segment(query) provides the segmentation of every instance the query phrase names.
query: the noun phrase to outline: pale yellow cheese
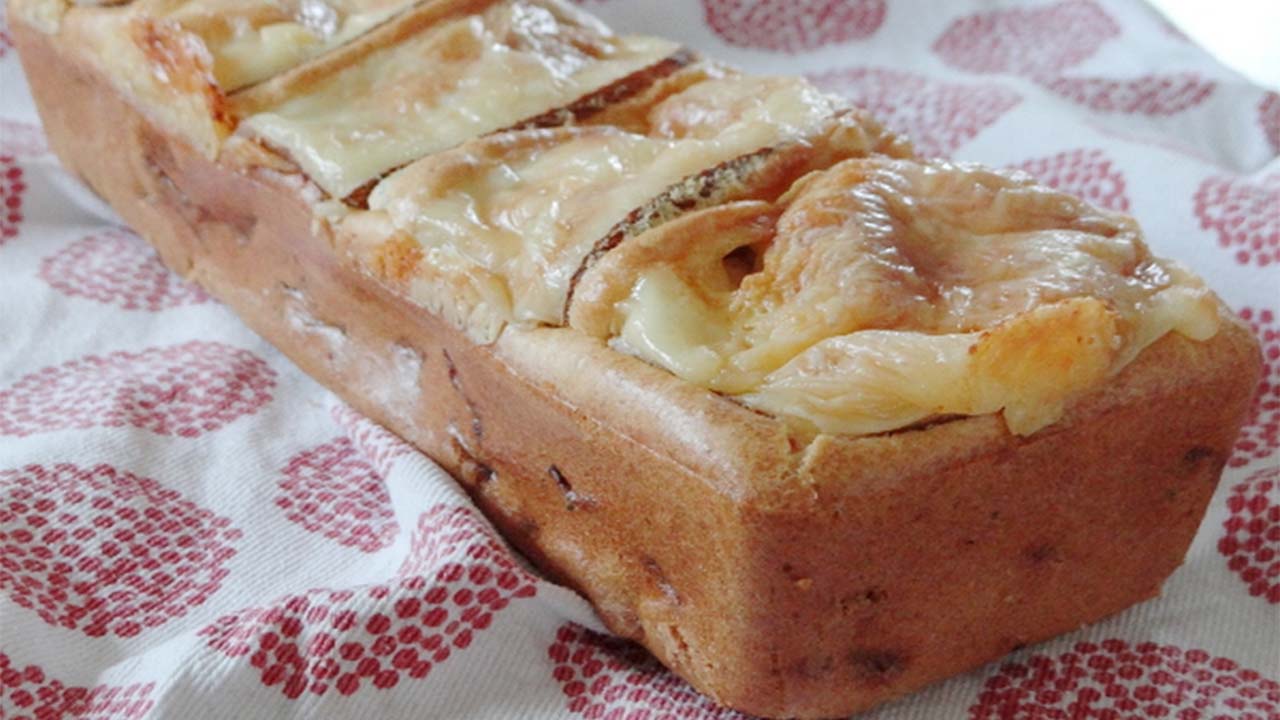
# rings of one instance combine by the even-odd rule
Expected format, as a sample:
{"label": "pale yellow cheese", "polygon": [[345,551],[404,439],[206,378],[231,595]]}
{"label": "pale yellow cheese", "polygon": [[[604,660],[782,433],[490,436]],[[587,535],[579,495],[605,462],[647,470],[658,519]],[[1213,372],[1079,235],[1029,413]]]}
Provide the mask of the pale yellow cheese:
{"label": "pale yellow cheese", "polygon": [[223,92],[230,92],[269,78],[356,37],[412,4],[417,0],[189,0],[176,4],[171,0],[134,0],[158,16],[173,20],[202,39],[214,60],[214,75]]}
{"label": "pale yellow cheese", "polygon": [[343,197],[373,178],[414,160],[569,103],[586,94],[672,54],[678,47],[668,41],[643,37],[616,37],[594,24],[583,25],[546,3],[514,0],[477,15],[448,21],[371,55],[277,105],[245,119],[240,131],[263,140],[289,154],[320,187],[335,197]]}
{"label": "pale yellow cheese", "polygon": [[[755,216],[773,224],[767,243],[756,232],[742,237],[762,252],[761,266],[735,286],[719,262],[734,247],[721,245],[714,255],[648,253],[631,265],[625,248],[601,262],[617,264],[613,277],[631,290],[610,324],[614,347],[641,357],[695,383],[739,397],[745,403],[815,432],[865,434],[897,429],[936,416],[1002,413],[1011,431],[1027,435],[1057,420],[1071,400],[1124,367],[1144,348],[1171,331],[1199,341],[1214,336],[1219,324],[1218,303],[1193,275],[1151,256],[1131,218],[1104,212],[1021,178],[969,166],[882,160],[852,160],[802,182],[774,208],[756,208]],[[723,207],[687,218],[679,228],[666,228],[675,247],[741,209]],[[636,242],[660,247],[664,228]]]}
{"label": "pale yellow cheese", "polygon": [[[516,132],[487,138],[414,163],[380,182],[368,199],[371,212],[385,216],[396,230],[414,238],[425,254],[416,271],[419,277],[447,271],[437,262],[456,253],[469,259],[472,267],[447,269],[507,287],[509,309],[487,302],[488,309],[507,313],[498,320],[535,324],[560,324],[572,277],[591,248],[631,212],[686,177],[752,151],[800,135],[832,116],[837,106],[802,80],[724,78],[703,83],[655,107],[651,114],[653,133],[647,136],[606,126]],[[384,239],[375,233],[356,232],[359,257],[375,257]],[[432,304],[436,285],[418,282],[421,303]],[[476,318],[472,313],[461,311],[449,315]],[[717,108],[713,114],[701,111],[703,107]],[[487,321],[480,325],[491,329],[496,323]],[[455,299],[465,307],[468,298]]]}

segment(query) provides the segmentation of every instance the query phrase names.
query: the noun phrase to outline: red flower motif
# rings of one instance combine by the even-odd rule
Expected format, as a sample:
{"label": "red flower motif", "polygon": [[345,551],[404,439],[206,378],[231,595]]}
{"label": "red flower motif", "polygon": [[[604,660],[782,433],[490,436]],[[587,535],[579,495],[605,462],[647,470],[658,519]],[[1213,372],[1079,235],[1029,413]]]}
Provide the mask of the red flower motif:
{"label": "red flower motif", "polygon": [[27,157],[38,156],[48,152],[47,143],[42,129],[38,126],[7,119],[0,119],[0,155],[11,155],[17,157]]}
{"label": "red flower motif", "polygon": [[1214,657],[1204,651],[1146,642],[1133,645],[1118,639],[1108,639],[1098,644],[1083,641],[1055,659],[1036,654],[1024,662],[1006,664],[986,681],[983,690],[969,712],[971,720],[1042,720],[1048,718],[1094,719],[1165,718],[1184,720],[1274,720],[1280,712],[1280,684],[1226,658]]}
{"label": "red flower motif", "polygon": [[1258,121],[1274,154],[1280,155],[1280,93],[1268,92],[1264,96],[1258,107]]}
{"label": "red flower motif", "polygon": [[0,245],[16,236],[23,219],[22,210],[23,196],[27,188],[23,176],[23,169],[17,164],[13,155],[0,151]]}
{"label": "red flower motif", "polygon": [[384,478],[388,477],[396,460],[401,457],[411,455],[416,452],[413,447],[386,429],[344,404],[336,404],[330,409],[334,419],[343,429],[351,442],[360,453],[377,471]]}
{"label": "red flower motif", "polygon": [[138,720],[146,715],[155,703],[149,696],[154,688],[152,683],[123,686],[100,685],[92,688],[65,685],[60,681],[48,677],[40,667],[33,665],[22,667],[15,665],[6,653],[0,652],[0,712],[6,713],[0,716],[14,720]]}
{"label": "red flower motif", "polygon": [[1126,183],[1123,174],[1114,167],[1103,151],[1096,149],[1076,149],[1026,161],[1017,166],[1051,187],[1077,196],[1091,203],[1111,210],[1127,212],[1131,205],[1125,191]]}
{"label": "red flower motif", "polygon": [[1233,487],[1226,504],[1231,515],[1223,524],[1225,533],[1218,543],[1218,550],[1228,560],[1228,568],[1239,576],[1248,586],[1250,596],[1263,598],[1272,605],[1280,604],[1280,468],[1273,467],[1257,471],[1245,481]]}
{"label": "red flower motif", "polygon": [[1051,77],[1090,58],[1107,41],[1122,34],[1120,26],[1093,0],[1064,0],[1039,7],[998,10],[969,15],[953,22],[933,44],[933,50],[948,64],[959,69],[980,73],[1011,73],[1031,77]]}
{"label": "red flower motif", "polygon": [[1263,374],[1255,395],[1249,422],[1242,430],[1228,464],[1232,467],[1242,467],[1250,462],[1267,459],[1280,448],[1280,330],[1277,326],[1275,312],[1246,307],[1239,311],[1240,317],[1247,322],[1261,344],[1263,353]]}
{"label": "red flower motif", "polygon": [[1254,263],[1264,267],[1280,260],[1280,173],[1265,177],[1257,183],[1242,179],[1219,176],[1210,177],[1203,181],[1194,196],[1194,211],[1203,229],[1216,231],[1221,248],[1236,247],[1235,259],[1242,265]]}
{"label": "red flower motif", "polygon": [[209,646],[230,657],[246,657],[264,685],[277,688],[288,698],[295,699],[307,693],[321,697],[332,690],[347,696],[367,687],[389,689],[404,679],[419,679],[473,642],[475,635],[491,625],[494,616],[516,599],[536,595],[535,580],[519,567],[469,509],[440,505],[421,515],[410,558],[405,563],[404,573],[388,583],[352,589],[319,590],[283,597],[266,607],[246,609],[220,618],[199,632]]}
{"label": "red flower motif", "polygon": [[727,43],[734,46],[794,54],[818,49],[822,47],[866,38],[874,34],[883,24],[886,13],[886,2],[882,0],[702,0],[705,17],[712,30]]}
{"label": "red flower motif", "polygon": [[1045,80],[1042,84],[1055,94],[1095,111],[1156,116],[1172,115],[1200,104],[1206,100],[1217,87],[1216,83],[1192,73],[1183,73],[1174,75],[1149,75],[1128,79],[1093,77],[1058,77]]}
{"label": "red flower motif", "polygon": [[950,155],[1021,102],[1020,96],[1011,89],[995,84],[974,85],[942,82],[908,72],[878,68],[852,68],[817,74],[811,77],[821,87],[847,96],[852,102],[867,109],[889,128],[908,135],[920,155],[930,157]]}
{"label": "red flower motif", "polygon": [[42,260],[39,275],[55,289],[69,296],[86,298],[128,310],[143,310],[153,312],[175,307],[208,302],[211,298],[197,286],[184,281],[166,268],[153,251],[134,234],[124,230],[113,229],[87,236]]}
{"label": "red flower motif", "polygon": [[392,544],[399,529],[383,478],[374,467],[364,460],[351,441],[344,437],[304,451],[293,457],[283,471],[284,479],[278,483],[282,493],[276,497],[275,504],[284,510],[288,519],[311,532],[318,533],[341,544],[368,553],[376,552]]}
{"label": "red flower motif", "polygon": [[183,615],[215,594],[227,574],[226,564],[236,552],[235,545],[241,534],[230,521],[196,505],[154,481],[105,465],[88,468],[62,464],[0,471],[0,590],[18,605],[33,610],[49,625],[80,630],[93,638],[110,634],[127,638]]}
{"label": "red flower motif", "polygon": [[746,719],[745,715],[717,705],[709,699],[699,694],[680,678],[664,668],[640,646],[620,639],[599,634],[571,622],[558,628],[555,641],[548,649],[548,655],[554,664],[553,675],[567,698],[570,712],[588,718],[629,718],[652,720],[713,720]]}
{"label": "red flower motif", "polygon": [[216,342],[193,341],[173,346],[87,357],[27,375],[0,393],[0,435],[23,436],[56,430],[132,426],[159,434],[193,437],[216,430],[245,415],[252,414],[270,401],[277,374],[264,361],[247,351]]}

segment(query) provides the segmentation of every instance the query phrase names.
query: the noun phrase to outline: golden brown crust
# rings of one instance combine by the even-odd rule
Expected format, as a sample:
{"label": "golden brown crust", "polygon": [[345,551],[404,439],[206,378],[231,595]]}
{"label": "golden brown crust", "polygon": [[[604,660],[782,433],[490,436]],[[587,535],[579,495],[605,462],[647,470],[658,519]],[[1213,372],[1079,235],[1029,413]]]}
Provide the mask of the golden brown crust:
{"label": "golden brown crust", "polygon": [[505,534],[550,574],[587,594],[611,629],[640,641],[701,690],[734,707],[766,716],[820,717],[852,713],[987,661],[1013,648],[1079,627],[1153,595],[1186,552],[1248,404],[1259,364],[1256,342],[1237,323],[1228,323],[1212,342],[1195,343],[1172,334],[1153,345],[1112,382],[1080,401],[1060,423],[1025,439],[1011,436],[997,417],[974,417],[869,438],[822,437],[794,445],[784,426],[567,329],[507,330],[493,347],[477,347],[456,329],[351,270],[313,216],[305,180],[266,171],[231,172],[150,123],[91,68],[41,33],[17,21],[13,30],[54,150],[155,246],[168,266],[201,283],[295,362],[358,409],[401,434],[452,471]]}

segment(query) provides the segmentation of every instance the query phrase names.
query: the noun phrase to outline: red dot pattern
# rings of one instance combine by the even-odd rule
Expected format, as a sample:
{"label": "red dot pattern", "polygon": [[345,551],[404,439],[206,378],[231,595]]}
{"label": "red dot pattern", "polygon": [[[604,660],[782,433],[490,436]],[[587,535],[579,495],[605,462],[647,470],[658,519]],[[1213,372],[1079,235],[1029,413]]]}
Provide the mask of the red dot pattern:
{"label": "red dot pattern", "polygon": [[277,375],[264,361],[247,351],[216,342],[194,341],[173,346],[153,348],[136,353],[123,351],[71,361],[27,375],[0,393],[0,435],[24,436],[56,430],[130,426],[160,434],[192,438],[220,428],[263,407],[271,398]]}
{"label": "red dot pattern", "polygon": [[0,717],[16,720],[139,720],[150,711],[155,702],[148,697],[154,688],[152,683],[123,686],[100,685],[92,688],[65,685],[60,681],[48,677],[40,667],[34,665],[18,666],[4,653],[0,651]]}
{"label": "red dot pattern", "polygon": [[1243,467],[1251,462],[1269,459],[1280,447],[1280,329],[1276,315],[1272,310],[1247,307],[1239,310],[1239,315],[1250,327],[1262,346],[1263,364],[1263,373],[1254,398],[1249,422],[1242,430],[1228,464],[1232,467]]}
{"label": "red dot pattern", "polygon": [[29,157],[41,155],[48,151],[47,143],[42,129],[36,125],[0,118],[0,155],[11,155],[17,157]]}
{"label": "red dot pattern", "polygon": [[599,634],[571,622],[558,628],[554,643],[548,648],[548,655],[554,665],[552,672],[567,700],[570,713],[593,719],[605,718],[620,720],[747,720],[747,716],[716,704],[698,693],[680,678],[668,671],[640,646],[624,640]]}
{"label": "red dot pattern", "polygon": [[815,50],[825,46],[864,39],[874,34],[883,24],[886,14],[886,0],[702,0],[704,14],[709,27],[726,43],[740,47],[784,53],[797,53]]}
{"label": "red dot pattern", "polygon": [[1121,27],[1093,0],[1065,0],[1050,5],[983,12],[960,18],[949,25],[931,47],[946,64],[959,69],[979,73],[1013,73],[1036,77],[1051,77],[1090,58],[1106,41],[1120,35]]}
{"label": "red dot pattern", "polygon": [[122,230],[112,229],[85,237],[43,260],[39,272],[40,277],[57,290],[69,296],[85,298],[127,310],[157,311],[182,306],[208,302],[211,298],[197,286],[186,282],[169,271],[150,248],[133,233]]}
{"label": "red dot pattern", "polygon": [[1083,642],[1056,658],[1036,654],[1024,662],[1007,664],[989,678],[969,714],[972,720],[1126,720],[1144,718],[1166,718],[1170,720],[1276,720],[1280,713],[1280,684],[1228,659],[1215,657],[1204,651],[1146,642],[1134,645],[1116,638],[1097,643]]}
{"label": "red dot pattern", "polygon": [[1207,100],[1217,87],[1216,83],[1191,72],[1172,75],[1146,75],[1134,78],[1074,77],[1057,77],[1043,81],[1044,86],[1059,96],[1098,112],[1168,116],[1196,106]]}
{"label": "red dot pattern", "polygon": [[1203,181],[1193,198],[1194,212],[1202,228],[1216,232],[1220,247],[1235,250],[1235,258],[1241,265],[1256,264],[1263,267],[1280,260],[1280,173],[1264,177],[1260,182],[1223,176],[1212,176]]}
{"label": "red dot pattern", "polygon": [[330,409],[334,419],[343,429],[351,442],[367,462],[371,464],[383,478],[388,477],[395,462],[398,458],[411,455],[416,451],[407,443],[386,429],[361,415],[345,404],[337,404]]}
{"label": "red dot pattern", "polygon": [[84,468],[68,463],[0,471],[0,590],[18,605],[30,609],[49,625],[78,630],[91,637],[131,637],[185,615],[191,608],[201,605],[220,588],[241,533],[228,520],[198,506],[156,482],[106,465]]}
{"label": "red dot pattern", "polygon": [[995,84],[972,85],[939,82],[917,74],[883,68],[852,68],[811,75],[814,82],[825,89],[845,95],[856,104],[865,108],[889,128],[908,135],[920,155],[930,157],[949,156],[1017,105],[1022,100],[1014,90]]}
{"label": "red dot pattern", "polygon": [[292,458],[283,470],[284,479],[279,482],[280,493],[274,503],[283,510],[287,519],[314,533],[320,534],[345,546],[371,554],[388,546],[393,542],[399,529],[383,477],[364,459],[350,440],[344,437],[304,451]]}
{"label": "red dot pattern", "polygon": [[17,163],[13,155],[0,150],[0,245],[17,236],[19,227],[23,220],[22,210],[23,196],[27,189],[22,169]]}
{"label": "red dot pattern", "polygon": [[290,699],[333,692],[348,696],[365,688],[390,689],[404,680],[425,679],[433,668],[471,645],[476,635],[491,625],[494,616],[514,600],[536,595],[535,580],[519,567],[469,509],[441,505],[422,514],[403,574],[391,582],[354,589],[320,590],[283,597],[265,607],[247,609],[222,617],[199,632],[209,647],[229,657],[245,658],[265,686],[274,687]]}
{"label": "red dot pattern", "polygon": [[1017,167],[1030,174],[1048,186],[1081,198],[1095,205],[1115,211],[1127,212],[1130,208],[1130,201],[1126,194],[1126,184],[1124,176],[1112,163],[1101,149],[1074,149],[1043,158],[1030,159]]}
{"label": "red dot pattern", "polygon": [[1250,595],[1261,598],[1273,605],[1280,604],[1280,468],[1273,467],[1257,471],[1245,481],[1233,487],[1226,505],[1231,516],[1224,522],[1224,533],[1218,544],[1218,550],[1227,560],[1228,568],[1246,583]]}
{"label": "red dot pattern", "polygon": [[1280,93],[1268,92],[1264,96],[1258,106],[1258,120],[1264,135],[1273,153],[1280,156]]}

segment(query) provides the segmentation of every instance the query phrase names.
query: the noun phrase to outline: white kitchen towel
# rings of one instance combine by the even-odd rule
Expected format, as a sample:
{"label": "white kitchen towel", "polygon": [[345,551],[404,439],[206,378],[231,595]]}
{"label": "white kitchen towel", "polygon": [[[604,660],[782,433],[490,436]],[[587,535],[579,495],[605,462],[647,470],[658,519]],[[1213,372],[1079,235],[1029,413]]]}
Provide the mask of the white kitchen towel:
{"label": "white kitchen towel", "polygon": [[[450,478],[402,442],[340,404],[204,293],[164,270],[152,251],[62,169],[48,152],[9,37],[0,28],[0,718],[729,718],[634,647],[607,637],[580,598],[539,578],[510,552]],[[662,34],[756,72],[801,74],[872,109],[926,152],[1026,170],[1050,184],[1139,217],[1157,253],[1180,259],[1205,278],[1263,339],[1269,373],[1190,555],[1160,597],[1091,628],[1037,646],[869,714],[875,718],[1251,718],[1280,719],[1280,202],[1280,98],[1219,65],[1139,0],[928,1],[924,0],[675,0],[640,2],[583,1],[621,30]]]}

